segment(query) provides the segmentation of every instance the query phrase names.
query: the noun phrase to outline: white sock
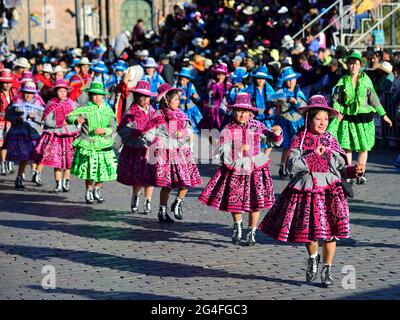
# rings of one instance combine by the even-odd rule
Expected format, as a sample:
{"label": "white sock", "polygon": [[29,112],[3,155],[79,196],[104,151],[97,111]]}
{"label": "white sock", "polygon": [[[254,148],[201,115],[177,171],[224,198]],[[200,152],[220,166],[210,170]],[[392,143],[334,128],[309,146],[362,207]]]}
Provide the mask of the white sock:
{"label": "white sock", "polygon": [[179,204],[184,200],[180,198],[178,196],[175,201],[176,201],[178,205]]}
{"label": "white sock", "polygon": [[309,256],[311,257],[309,258],[313,258],[313,259],[317,257],[318,256],[318,252]]}
{"label": "white sock", "polygon": [[160,208],[162,211],[166,211],[167,207],[166,205],[160,205]]}

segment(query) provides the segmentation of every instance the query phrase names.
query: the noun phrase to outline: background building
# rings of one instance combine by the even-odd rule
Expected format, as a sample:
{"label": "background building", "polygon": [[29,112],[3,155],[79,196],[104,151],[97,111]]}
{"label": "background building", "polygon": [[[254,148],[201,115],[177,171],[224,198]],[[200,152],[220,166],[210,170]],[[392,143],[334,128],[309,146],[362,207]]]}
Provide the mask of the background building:
{"label": "background building", "polygon": [[[85,34],[92,38],[100,38],[104,39],[108,36],[112,39],[120,32],[126,30],[132,31],[135,24],[138,19],[143,19],[147,29],[156,28],[159,19],[172,11],[173,6],[177,1],[163,0],[49,0],[10,0],[5,2],[7,6],[15,6],[18,14],[18,20],[11,35],[11,42],[25,41],[27,43],[32,43],[43,42],[51,46],[63,47],[77,45],[76,18],[76,4],[80,10],[80,18],[81,40]],[[28,20],[30,24],[29,28]]]}

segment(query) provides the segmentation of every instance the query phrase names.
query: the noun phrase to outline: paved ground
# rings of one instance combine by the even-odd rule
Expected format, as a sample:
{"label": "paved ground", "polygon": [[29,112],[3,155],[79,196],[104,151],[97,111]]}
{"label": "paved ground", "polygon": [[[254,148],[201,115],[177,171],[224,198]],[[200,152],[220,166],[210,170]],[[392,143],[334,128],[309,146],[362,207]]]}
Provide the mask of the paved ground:
{"label": "paved ground", "polygon": [[[201,205],[196,199],[203,188],[192,189],[187,197],[184,221],[166,226],[159,225],[155,211],[151,216],[133,215],[129,212],[130,189],[114,182],[105,185],[106,204],[87,205],[83,203],[83,183],[73,178],[72,192],[57,195],[50,192],[53,187],[52,171],[46,168],[43,188],[37,188],[28,182],[26,191],[15,191],[14,176],[0,177],[0,299],[368,299],[400,299],[400,221],[399,172],[392,165],[398,153],[382,150],[371,154],[368,174],[369,184],[355,187],[356,197],[349,202],[352,214],[352,239],[339,241],[334,270],[336,282],[333,288],[321,289],[318,281],[311,285],[305,283],[305,248],[301,245],[281,244],[259,233],[257,235],[258,244],[253,248],[231,245],[231,219],[229,214],[216,211]],[[54,266],[56,274],[56,289],[42,289],[42,268],[47,265]],[[344,289],[342,268],[354,268],[356,275],[355,289]],[[273,163],[272,169],[276,193],[280,193],[287,182],[281,181],[276,177],[279,152],[272,152]],[[217,166],[203,164],[199,167],[206,184]],[[158,205],[158,189],[155,193],[154,212]]]}

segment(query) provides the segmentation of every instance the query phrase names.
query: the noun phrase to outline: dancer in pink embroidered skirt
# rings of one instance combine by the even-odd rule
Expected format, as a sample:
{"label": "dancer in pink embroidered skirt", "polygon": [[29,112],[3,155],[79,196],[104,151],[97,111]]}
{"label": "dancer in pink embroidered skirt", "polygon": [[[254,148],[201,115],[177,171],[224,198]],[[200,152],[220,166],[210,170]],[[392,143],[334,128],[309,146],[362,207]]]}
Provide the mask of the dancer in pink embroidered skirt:
{"label": "dancer in pink embroidered skirt", "polygon": [[145,190],[144,214],[151,214],[151,199],[153,191],[151,178],[153,175],[150,167],[147,163],[146,155],[148,148],[144,146],[140,137],[148,122],[155,114],[155,110],[150,104],[150,97],[158,95],[150,91],[150,82],[141,80],[133,90],[134,96],[134,101],[127,112],[122,118],[121,122],[118,127],[118,133],[122,140],[123,146],[119,158],[117,172],[118,174],[117,181],[125,185],[134,187],[131,202],[131,211],[138,214],[140,191],[143,186]]}
{"label": "dancer in pink embroidered skirt", "polygon": [[158,215],[160,223],[169,223],[174,222],[167,212],[167,205],[171,189],[178,188],[178,194],[176,199],[171,206],[171,210],[177,220],[183,220],[183,215],[182,208],[183,200],[187,193],[188,189],[201,184],[202,180],[190,150],[190,138],[193,133],[191,123],[184,112],[179,108],[180,102],[180,95],[181,89],[173,88],[169,84],[165,83],[158,88],[158,96],[157,98],[160,102],[160,108],[149,122],[143,135],[143,140],[146,144],[150,143],[148,164],[154,169],[153,186],[162,187],[160,194],[160,207]]}
{"label": "dancer in pink embroidered skirt", "polygon": [[57,97],[50,100],[43,114],[42,122],[44,127],[41,137],[34,151],[32,156],[39,165],[37,167],[37,172],[42,172],[43,166],[53,167],[56,184],[54,192],[58,193],[62,191],[67,192],[70,190],[70,171],[74,154],[74,150],[72,144],[75,138],[79,133],[79,128],[74,125],[68,125],[66,122],[66,116],[76,108],[76,104],[68,97],[68,93],[71,89],[64,80],[57,80],[52,90],[56,93]]}
{"label": "dancer in pink embroidered skirt", "polygon": [[273,126],[271,130],[259,121],[250,118],[250,111],[257,112],[257,108],[251,104],[251,96],[247,93],[238,93],[234,105],[229,106],[234,112],[233,120],[225,126],[220,135],[220,152],[221,166],[209,182],[199,197],[199,202],[219,210],[231,212],[234,221],[232,243],[237,244],[241,243],[242,231],[242,212],[249,212],[249,229],[246,245],[255,245],[255,235],[261,209],[270,208],[274,203],[274,191],[269,168],[270,158],[264,153],[260,152],[260,142],[273,144],[279,146],[283,142],[282,129],[278,126]]}
{"label": "dancer in pink embroidered skirt", "polygon": [[306,274],[306,280],[310,282],[316,279],[320,258],[318,251],[318,240],[323,240],[323,261],[324,265],[321,275],[322,286],[327,287],[333,284],[331,270],[337,239],[350,237],[349,210],[345,192],[342,186],[342,178],[350,178],[362,173],[362,165],[357,164],[353,167],[347,166],[347,160],[346,155],[335,138],[326,131],[330,118],[338,115],[337,111],[329,106],[327,101],[323,96],[317,95],[309,99],[307,106],[298,109],[306,113],[306,121],[305,130],[300,132],[294,137],[289,150],[289,157],[287,161],[287,168],[294,177],[281,194],[260,225],[259,229],[273,238],[282,241],[306,243],[309,256]]}

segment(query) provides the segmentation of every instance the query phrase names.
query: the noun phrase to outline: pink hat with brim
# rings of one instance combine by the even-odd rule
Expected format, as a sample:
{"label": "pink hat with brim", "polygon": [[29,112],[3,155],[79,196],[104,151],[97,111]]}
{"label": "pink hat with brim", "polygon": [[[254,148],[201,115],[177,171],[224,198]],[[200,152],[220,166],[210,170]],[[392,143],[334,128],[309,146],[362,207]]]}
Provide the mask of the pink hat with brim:
{"label": "pink hat with brim", "polygon": [[227,66],[222,64],[218,64],[220,65],[217,65],[211,69],[214,73],[221,74],[226,74],[224,75],[229,76],[229,72]]}
{"label": "pink hat with brim", "polygon": [[157,96],[157,93],[154,93],[150,91],[150,84],[148,81],[140,80],[137,83],[136,87],[135,87],[129,90],[135,93],[138,93],[142,95],[153,97]]}
{"label": "pink hat with brim", "polygon": [[10,83],[14,81],[14,78],[12,77],[11,70],[7,69],[3,69],[3,70],[0,75],[0,83]]}
{"label": "pink hat with brim", "polygon": [[227,106],[231,109],[242,109],[252,111],[258,111],[258,109],[254,106],[252,105],[251,100],[251,96],[249,93],[245,93],[243,92],[237,94],[235,99],[235,103],[233,105],[229,105]]}
{"label": "pink hat with brim", "polygon": [[35,83],[33,82],[26,82],[22,87],[20,91],[26,93],[30,93],[35,94],[37,93],[37,89]]}
{"label": "pink hat with brim", "polygon": [[173,87],[167,83],[163,83],[158,89],[157,101],[159,101],[169,92],[175,90],[179,91],[179,93],[183,92],[183,90],[182,89]]}
{"label": "pink hat with brim", "polygon": [[57,79],[53,87],[52,88],[53,91],[55,91],[61,88],[63,88],[67,90],[67,91],[71,91],[73,89],[69,86],[68,86],[67,82],[64,80],[63,79],[59,79],[58,81]]}
{"label": "pink hat with brim", "polygon": [[332,117],[338,116],[339,112],[335,109],[329,106],[327,99],[324,96],[320,95],[313,95],[308,101],[307,106],[301,107],[298,108],[298,111],[305,113],[311,110],[319,110],[319,109],[328,111]]}

